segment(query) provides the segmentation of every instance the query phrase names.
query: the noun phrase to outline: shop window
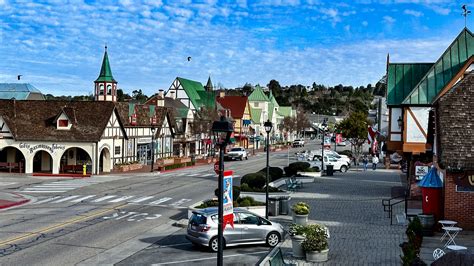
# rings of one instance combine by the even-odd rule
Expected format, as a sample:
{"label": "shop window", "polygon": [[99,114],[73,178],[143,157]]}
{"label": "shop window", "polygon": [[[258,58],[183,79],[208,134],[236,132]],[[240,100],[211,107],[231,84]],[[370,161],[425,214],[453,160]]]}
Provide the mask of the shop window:
{"label": "shop window", "polygon": [[121,152],[121,147],[119,146],[115,146],[115,155],[119,155]]}

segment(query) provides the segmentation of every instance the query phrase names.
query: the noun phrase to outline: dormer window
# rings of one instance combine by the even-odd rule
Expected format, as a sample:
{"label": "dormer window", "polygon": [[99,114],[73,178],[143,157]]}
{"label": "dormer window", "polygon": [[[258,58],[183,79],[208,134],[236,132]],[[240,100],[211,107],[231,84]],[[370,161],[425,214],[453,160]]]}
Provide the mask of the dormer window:
{"label": "dormer window", "polygon": [[65,127],[67,128],[69,124],[69,121],[66,119],[59,119],[58,122],[58,127]]}

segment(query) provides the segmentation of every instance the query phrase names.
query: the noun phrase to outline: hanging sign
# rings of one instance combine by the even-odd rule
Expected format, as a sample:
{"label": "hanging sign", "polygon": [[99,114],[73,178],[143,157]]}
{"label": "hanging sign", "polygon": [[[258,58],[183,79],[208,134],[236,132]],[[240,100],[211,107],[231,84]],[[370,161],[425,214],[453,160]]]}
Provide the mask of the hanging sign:
{"label": "hanging sign", "polygon": [[226,224],[230,224],[233,229],[234,227],[233,220],[234,222],[233,213],[233,197],[232,193],[233,181],[232,183],[233,177],[233,171],[225,171],[224,173],[223,184],[223,230],[225,230]]}
{"label": "hanging sign", "polygon": [[342,141],[342,134],[338,133],[340,134],[336,134],[336,138],[335,139],[336,143],[341,143]]}
{"label": "hanging sign", "polygon": [[474,187],[474,172],[468,171],[470,172],[466,172],[458,174],[457,175],[455,179],[455,182],[457,186],[464,187]]}

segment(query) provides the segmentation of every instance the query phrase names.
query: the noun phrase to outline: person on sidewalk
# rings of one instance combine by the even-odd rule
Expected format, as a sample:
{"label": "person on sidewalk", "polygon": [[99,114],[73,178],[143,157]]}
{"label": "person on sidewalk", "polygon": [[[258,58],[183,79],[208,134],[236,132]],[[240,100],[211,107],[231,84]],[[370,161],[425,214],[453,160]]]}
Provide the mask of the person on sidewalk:
{"label": "person on sidewalk", "polygon": [[376,170],[377,166],[377,165],[379,161],[378,157],[374,154],[372,157],[372,162],[373,170]]}
{"label": "person on sidewalk", "polygon": [[368,159],[367,155],[364,155],[363,159],[362,159],[364,170],[365,171],[367,171],[369,159]]}

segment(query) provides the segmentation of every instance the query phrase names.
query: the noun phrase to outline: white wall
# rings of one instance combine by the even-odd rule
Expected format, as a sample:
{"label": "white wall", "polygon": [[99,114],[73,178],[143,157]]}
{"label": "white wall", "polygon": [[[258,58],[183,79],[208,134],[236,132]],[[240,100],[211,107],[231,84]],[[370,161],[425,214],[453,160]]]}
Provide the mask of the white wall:
{"label": "white wall", "polygon": [[[427,134],[428,130],[428,123],[430,107],[408,107],[411,111],[406,114],[407,118],[406,123],[406,143],[426,143],[427,140],[423,133]],[[416,122],[421,125],[421,130],[419,126],[418,126]],[[413,117],[411,113],[413,113]]]}
{"label": "white wall", "polygon": [[393,141],[402,141],[402,135],[401,133],[402,131],[398,124],[398,119],[401,117],[403,121],[402,113],[402,109],[400,108],[391,108],[390,127],[391,132],[390,133],[390,140]]}

